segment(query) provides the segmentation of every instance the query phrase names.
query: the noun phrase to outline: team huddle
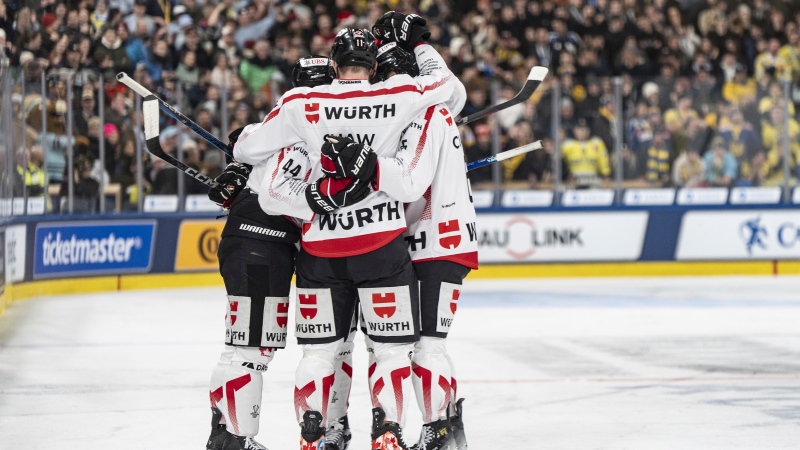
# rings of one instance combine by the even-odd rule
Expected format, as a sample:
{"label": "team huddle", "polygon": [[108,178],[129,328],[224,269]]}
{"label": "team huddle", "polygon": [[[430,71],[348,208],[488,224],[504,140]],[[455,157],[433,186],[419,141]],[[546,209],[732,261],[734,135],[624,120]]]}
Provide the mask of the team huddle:
{"label": "team huddle", "polygon": [[[475,215],[456,118],[466,100],[466,91],[433,47],[424,43],[430,33],[419,16],[388,12],[370,30],[345,28],[337,34],[330,56],[298,59],[293,74],[294,88],[283,95],[262,123],[249,125],[230,134],[234,159],[217,179],[208,197],[227,208],[228,216],[217,255],[228,296],[225,349],[212,374],[210,396],[213,415],[208,449],[264,449],[254,438],[258,430],[262,390],[262,376],[277,350],[286,346],[291,278],[295,271],[297,292],[294,334],[303,351],[295,375],[294,408],[300,431],[300,450],[347,450],[351,436],[347,415],[355,334],[360,328],[367,342],[369,387],[373,406],[372,449],[454,450],[467,448],[454,368],[444,343],[456,312],[462,281],[471,269],[477,269]],[[414,395],[425,423],[417,445],[404,441],[403,426]]]}

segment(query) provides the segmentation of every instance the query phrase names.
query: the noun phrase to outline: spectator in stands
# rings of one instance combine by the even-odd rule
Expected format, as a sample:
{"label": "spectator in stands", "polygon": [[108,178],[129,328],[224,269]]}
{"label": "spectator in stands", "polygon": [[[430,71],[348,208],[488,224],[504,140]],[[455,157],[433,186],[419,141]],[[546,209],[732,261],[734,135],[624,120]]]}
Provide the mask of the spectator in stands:
{"label": "spectator in stands", "polygon": [[254,55],[250,58],[245,58],[240,65],[240,75],[246,82],[251,93],[258,92],[268,83],[275,79],[279,81],[284,81],[283,77],[279,69],[277,62],[272,59],[270,44],[265,40],[259,40],[254,47]]}
{"label": "spectator in stands", "polygon": [[745,122],[744,117],[740,109],[734,107],[730,112],[730,119],[729,124],[719,129],[719,134],[725,142],[725,145],[736,159],[739,169],[739,177],[749,178],[751,169],[750,162],[756,154],[762,151],[761,143],[756,133],[751,125]]}
{"label": "spectator in stands", "polygon": [[647,152],[646,168],[645,179],[650,183],[659,187],[668,185],[671,180],[670,164],[672,160],[670,147],[669,134],[662,132],[654,134],[650,147]]}
{"label": "spectator in stands", "polygon": [[759,53],[755,60],[755,77],[757,80],[765,77],[773,78],[781,74],[784,68],[784,62],[779,59],[778,54],[781,44],[779,39],[775,37],[768,40],[767,48]]}
{"label": "spectator in stands", "polygon": [[[153,182],[152,189],[152,194],[159,195],[176,195],[178,190],[177,181],[178,172],[176,168],[166,163],[162,160],[158,159],[153,164],[151,175]],[[165,153],[172,155],[173,157],[177,157],[179,130],[175,127],[167,127],[160,132],[159,138],[160,144]]]}
{"label": "spectator in stands", "polygon": [[[84,155],[78,155],[75,159],[74,166],[70,172],[73,179],[73,211],[76,213],[95,213],[97,206],[97,201],[99,193],[99,183],[92,176],[92,170],[93,164],[91,160]],[[68,190],[68,183],[65,177],[61,186],[60,195],[62,199],[61,211],[64,213],[68,212],[67,204]]]}
{"label": "spectator in stands", "polygon": [[114,72],[126,72],[132,69],[126,49],[122,46],[122,42],[118,35],[115,26],[107,26],[102,31],[102,37],[95,51],[95,60],[97,65],[102,69],[113,69]]}
{"label": "spectator in stands", "polygon": [[776,185],[787,181],[784,176],[784,158],[788,160],[791,178],[796,177],[797,162],[800,155],[800,124],[793,118],[788,118],[789,153],[788,159],[783,135],[787,134],[785,123],[784,105],[780,102],[771,110],[769,119],[762,124],[762,143],[767,152],[764,171],[765,184]]}
{"label": "spectator in stands", "polygon": [[[572,138],[577,119],[584,118],[591,126],[590,136],[599,137],[609,148],[617,121],[622,121],[627,147],[622,152],[624,180],[645,179],[648,163],[659,186],[679,161],[693,158],[688,149],[705,156],[715,135],[721,137],[738,164],[737,183],[753,185],[782,183],[781,126],[772,116],[775,106],[789,110],[791,135],[800,102],[800,17],[787,2],[757,0],[732,7],[728,0],[698,2],[602,0],[476,2],[428,1],[416,7],[414,2],[372,2],[291,0],[282,2],[221,0],[212,4],[188,0],[175,4],[145,0],[100,0],[72,5],[48,0],[40,4],[7,2],[0,4],[0,57],[23,69],[26,93],[39,92],[42,72],[59,88],[46,89],[48,112],[65,103],[65,76],[56,76],[57,69],[73,69],[74,130],[66,130],[63,114],[52,114],[60,135],[47,130],[38,139],[47,155],[48,170],[56,181],[63,177],[64,152],[52,149],[67,142],[67,136],[89,135],[89,156],[95,155],[106,122],[117,126],[120,146],[132,145],[134,95],[113,78],[121,68],[183,111],[195,111],[198,123],[218,136],[224,119],[229,127],[261,120],[286,88],[293,61],[302,53],[328,54],[333,37],[341,26],[368,26],[389,7],[426,15],[433,34],[430,39],[468,90],[468,101],[462,116],[488,107],[493,78],[515,87],[534,63],[551,67],[551,76],[528,103],[495,116],[503,124],[499,142],[511,147],[524,119],[537,137],[558,132],[562,140]],[[538,151],[521,160],[510,179],[521,180],[522,170],[530,170],[539,187],[547,177],[539,168],[551,165],[542,159],[550,153]],[[489,152],[491,139],[485,124],[475,125],[476,139],[464,139],[466,152]],[[556,79],[560,83],[562,128],[551,131],[552,93],[547,90]],[[623,75],[623,117],[614,117],[612,76]],[[94,121],[84,87],[95,96],[93,115],[105,101],[105,123],[87,131],[88,120]],[[667,147],[650,154],[653,133],[668,132]],[[107,158],[107,170],[117,175],[117,158],[127,150],[120,148]],[[790,103],[783,103],[783,79],[793,82]],[[198,141],[198,166],[204,169],[206,142]],[[106,95],[96,97],[96,81],[103,74]],[[120,162],[127,174],[134,174],[135,160]],[[221,87],[227,88],[227,116],[223,116]],[[516,89],[503,88],[500,96],[507,99]],[[145,151],[144,174],[149,175],[149,156]],[[482,173],[490,179],[491,168]],[[133,200],[140,193],[128,192]]]}
{"label": "spectator in stands", "polygon": [[[491,129],[487,123],[483,122],[479,122],[474,128],[474,140],[468,139],[463,139],[466,130],[462,127],[462,140],[464,140],[466,160],[473,161],[485,158],[492,155],[492,144]],[[468,177],[473,184],[477,184],[483,182],[491,181],[492,177],[492,170],[491,166],[485,166],[468,172]]]}
{"label": "spectator in stands", "polygon": [[74,122],[77,133],[84,136],[88,136],[88,121],[94,117],[96,117],[95,107],[96,105],[94,93],[90,86],[87,88],[82,90],[81,97],[80,109],[75,113]]}
{"label": "spectator in stands", "polygon": [[602,140],[595,136],[590,136],[590,127],[585,118],[579,118],[576,123],[574,130],[574,139],[567,139],[562,145],[562,153],[568,167],[574,183],[579,188],[586,188],[599,185],[600,181],[608,181],[611,174],[607,149]]}
{"label": "spectator in stands", "polygon": [[[778,81],[773,81],[769,84],[768,95],[761,97],[758,103],[758,111],[762,116],[763,119],[768,120],[770,111],[772,110],[774,106],[783,100],[783,89],[781,85]],[[794,103],[790,103],[787,105],[790,115],[795,116],[795,110]]]}
{"label": "spectator in stands", "polygon": [[[17,172],[20,181],[24,182],[27,192],[27,197],[40,197],[45,195],[47,183],[47,178],[43,168],[43,151],[41,146],[37,145],[33,145],[27,155],[27,168],[25,162],[26,157],[24,148],[20,148],[16,156]],[[21,193],[17,196],[22,196]]]}
{"label": "spectator in stands", "polygon": [[705,154],[706,175],[706,179],[709,185],[719,187],[730,187],[736,179],[737,171],[737,164],[736,159],[726,147],[724,139],[717,137],[712,142],[711,149]]}
{"label": "spectator in stands", "polygon": [[755,102],[756,98],[756,84],[754,79],[748,78],[746,67],[742,64],[737,64],[735,68],[736,72],[733,80],[724,83],[722,95],[728,101],[740,107],[745,107]]}

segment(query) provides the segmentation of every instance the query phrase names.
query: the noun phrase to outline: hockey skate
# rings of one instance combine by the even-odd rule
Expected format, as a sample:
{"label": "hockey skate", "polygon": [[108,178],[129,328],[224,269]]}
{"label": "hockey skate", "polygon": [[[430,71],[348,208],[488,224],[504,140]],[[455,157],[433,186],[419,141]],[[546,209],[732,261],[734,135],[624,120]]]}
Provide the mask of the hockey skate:
{"label": "hockey skate", "polygon": [[456,448],[459,450],[468,450],[467,442],[464,430],[463,417],[463,404],[464,398],[460,398],[455,404],[455,414],[450,417],[451,426],[456,444]]}
{"label": "hockey skate", "polygon": [[412,446],[411,450],[457,450],[457,445],[453,433],[451,422],[447,419],[443,419],[438,421],[427,424],[423,424],[419,441],[416,445]]}
{"label": "hockey skate", "polygon": [[371,450],[410,450],[403,440],[401,426],[394,422],[384,422],[385,414],[381,408],[373,408],[372,444]]}
{"label": "hockey skate", "polygon": [[300,425],[301,431],[300,450],[322,450],[326,448],[325,439],[325,430],[321,427],[322,419],[322,415],[316,411],[306,411],[303,416],[303,423]]}
{"label": "hockey skate", "polygon": [[328,427],[325,433],[325,450],[347,450],[351,439],[351,433],[347,416],[344,417],[332,422]]}
{"label": "hockey skate", "polygon": [[267,450],[267,448],[250,437],[242,436],[237,436],[227,431],[225,424],[221,424],[222,414],[218,408],[212,406],[212,431],[207,443],[206,450]]}

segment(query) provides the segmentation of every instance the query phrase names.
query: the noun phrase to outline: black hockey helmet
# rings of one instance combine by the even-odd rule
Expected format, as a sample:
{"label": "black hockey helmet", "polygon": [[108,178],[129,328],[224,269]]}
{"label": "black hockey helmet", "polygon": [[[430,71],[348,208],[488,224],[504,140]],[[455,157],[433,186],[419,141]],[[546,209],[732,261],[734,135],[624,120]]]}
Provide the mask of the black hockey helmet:
{"label": "black hockey helmet", "polygon": [[376,77],[378,80],[383,81],[387,79],[390,72],[394,72],[397,74],[407,74],[413,77],[419,76],[419,70],[414,55],[401,48],[396,42],[392,42],[382,45],[378,50],[377,59],[378,67]]}
{"label": "black hockey helmet", "polygon": [[312,87],[330,84],[335,77],[330,62],[329,58],[321,56],[308,56],[297,59],[292,72],[292,83],[293,87]]}
{"label": "black hockey helmet", "polygon": [[377,53],[377,49],[374,36],[368,29],[362,29],[344,28],[336,35],[331,52],[331,60],[335,61],[338,66],[360,66],[371,70],[375,65]]}

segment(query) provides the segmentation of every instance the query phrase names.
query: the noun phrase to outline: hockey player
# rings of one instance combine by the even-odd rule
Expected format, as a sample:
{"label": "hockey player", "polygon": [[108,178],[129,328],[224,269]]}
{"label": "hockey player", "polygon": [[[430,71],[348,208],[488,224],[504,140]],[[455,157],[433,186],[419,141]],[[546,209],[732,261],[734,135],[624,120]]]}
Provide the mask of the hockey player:
{"label": "hockey player", "polygon": [[[212,430],[207,445],[208,450],[265,449],[253,438],[258,433],[262,391],[262,372],[266,371],[276,349],[285,347],[290,285],[295,266],[296,244],[300,235],[299,227],[287,217],[265,213],[257,203],[268,164],[264,163],[252,167],[233,160],[216,180],[218,187],[209,191],[209,198],[227,209],[228,216],[218,251],[220,267],[228,295],[225,348],[212,374],[210,396],[212,411]],[[332,82],[328,58],[310,57],[299,59],[293,72],[293,84],[310,87]],[[299,144],[283,150],[292,162],[280,175],[289,179],[307,177],[310,167],[306,150]],[[231,133],[230,140],[234,145],[241,129]]]}
{"label": "hockey player", "polygon": [[[421,316],[421,339],[415,344],[412,365],[414,387],[424,423],[417,449],[422,450],[449,450],[467,447],[461,415],[461,399],[457,403],[455,372],[444,342],[455,315],[462,282],[471,269],[477,269],[477,237],[475,231],[475,212],[472,202],[460,137],[454,118],[462,105],[456,105],[453,114],[447,105],[441,104],[427,109],[423,115],[408,126],[401,137],[400,148],[395,157],[379,157],[376,162],[376,188],[403,202],[410,202],[406,208],[408,228],[405,234],[420,286]],[[338,177],[350,177],[364,146],[346,138],[335,138],[336,143],[325,145],[322,150],[323,159],[332,161]],[[413,75],[416,67],[410,54],[392,43],[380,47],[378,58],[378,78],[385,79],[399,73]]]}
{"label": "hockey player", "polygon": [[[355,209],[351,193],[368,183],[371,173],[345,179],[323,178],[307,186],[305,206],[299,201],[262,194],[258,198],[264,208],[285,207],[284,213],[304,219],[302,245],[298,258],[298,295],[296,333],[305,353],[296,372],[295,408],[301,427],[301,447],[322,445],[324,435],[336,353],[350,331],[355,304],[359,300],[375,346],[376,366],[370,377],[374,404],[373,449],[406,448],[401,433],[410,382],[409,354],[418,335],[418,300],[414,275],[402,236],[406,227],[402,205],[381,192],[373,192]],[[415,16],[404,17],[396,27],[405,27],[397,42],[414,51],[418,60],[428,69],[427,75],[416,78],[398,76],[386,83],[370,85],[368,80],[375,68],[375,46],[370,31],[345,29],[338,34],[331,54],[337,78],[330,87],[290,90],[261,124],[247,127],[233,150],[236,158],[253,164],[269,156],[281,147],[302,140],[307,142],[309,151],[321,148],[325,134],[348,135],[361,142],[369,142],[378,153],[394,154],[401,131],[420,112],[451,97],[458,82],[435,51],[422,40],[428,33],[423,20]]]}

